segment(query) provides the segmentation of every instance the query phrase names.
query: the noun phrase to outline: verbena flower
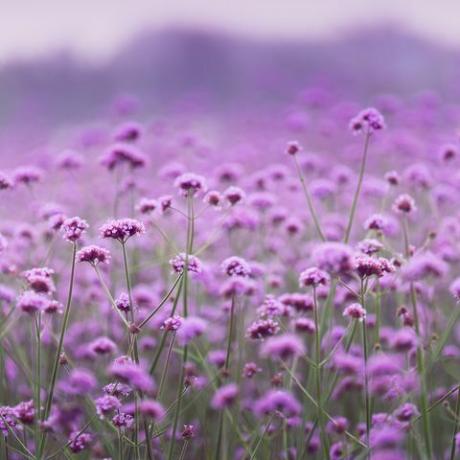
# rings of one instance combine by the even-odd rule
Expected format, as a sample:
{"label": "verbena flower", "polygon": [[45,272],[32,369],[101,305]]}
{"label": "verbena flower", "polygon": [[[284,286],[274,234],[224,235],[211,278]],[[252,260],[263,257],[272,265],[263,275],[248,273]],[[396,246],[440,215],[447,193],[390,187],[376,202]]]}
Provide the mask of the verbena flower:
{"label": "verbena flower", "polygon": [[102,237],[109,239],[114,239],[122,243],[124,243],[133,236],[138,235],[145,233],[145,228],[143,223],[137,220],[129,218],[123,218],[125,219],[112,220],[106,223],[100,227],[100,232]]}
{"label": "verbena flower", "polygon": [[264,342],[262,344],[260,351],[262,357],[269,357],[273,359],[285,360],[294,357],[302,356],[306,352],[304,344],[298,336],[286,333],[282,335],[271,337]]}
{"label": "verbena flower", "polygon": [[89,227],[88,223],[83,219],[77,216],[75,217],[66,218],[63,222],[61,227],[61,231],[63,232],[64,239],[70,242],[76,242],[80,240],[82,236],[86,231]]}
{"label": "verbena flower", "polygon": [[84,247],[77,252],[77,260],[80,262],[87,262],[93,265],[97,265],[99,263],[109,263],[110,259],[110,253],[107,249],[94,245],[90,245]]}
{"label": "verbena flower", "polygon": [[239,390],[238,386],[234,383],[229,383],[217,389],[212,398],[211,403],[211,407],[216,410],[221,410],[226,408],[232,405],[239,394]]}
{"label": "verbena flower", "polygon": [[351,130],[354,134],[358,134],[362,132],[371,134],[377,131],[379,131],[385,128],[385,123],[383,115],[374,108],[367,108],[358,113],[350,122],[349,126]]}

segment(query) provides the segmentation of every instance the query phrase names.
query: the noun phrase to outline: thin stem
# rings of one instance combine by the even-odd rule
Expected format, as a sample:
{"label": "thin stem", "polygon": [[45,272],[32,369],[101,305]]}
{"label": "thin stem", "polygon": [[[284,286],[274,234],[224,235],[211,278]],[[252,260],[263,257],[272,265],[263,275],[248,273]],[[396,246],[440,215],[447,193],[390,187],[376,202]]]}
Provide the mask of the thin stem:
{"label": "thin stem", "polygon": [[[51,378],[45,409],[42,414],[42,421],[46,420],[49,416],[52,404],[55,386],[58,372],[59,364],[63,346],[65,333],[69,322],[75,274],[76,254],[77,247],[76,242],[74,242],[72,252],[71,272],[68,293],[67,299],[58,345],[55,356],[52,369]],[[46,440],[47,433],[45,429],[42,434],[39,446],[37,450],[37,460],[41,459]]]}
{"label": "thin stem", "polygon": [[455,419],[452,436],[452,442],[451,447],[450,460],[454,460],[455,456],[456,448],[456,435],[458,431],[459,426],[460,406],[460,389],[458,389],[457,392],[457,396],[455,410]]}
{"label": "thin stem", "polygon": [[[426,379],[425,360],[424,355],[422,335],[421,334],[419,320],[415,287],[413,283],[410,283],[410,296],[412,307],[415,328],[418,340],[417,352],[416,354],[417,368],[421,382],[420,403],[423,428],[426,449],[428,458],[432,458],[432,440],[431,427],[428,409],[428,395]],[[409,233],[406,217],[403,217],[403,230],[405,246],[405,253],[407,258],[410,258]]]}
{"label": "thin stem", "polygon": [[[369,446],[370,431],[371,427],[371,412],[369,390],[368,374],[367,370],[368,352],[368,342],[367,335],[366,318],[364,317],[362,321],[362,338],[363,344],[364,366],[364,380],[365,402],[366,433],[366,441]],[[365,292],[364,281],[365,280],[361,279],[360,294],[360,298],[362,307],[365,308]]]}
{"label": "thin stem", "polygon": [[185,458],[185,454],[188,446],[188,440],[185,440],[182,447],[179,458],[179,460],[183,460]]}
{"label": "thin stem", "polygon": [[301,169],[297,159],[296,155],[293,156],[296,168],[303,190],[304,194],[306,198],[309,211],[314,223],[317,232],[319,236],[322,241],[327,241],[321,228],[320,222],[314,207],[313,202],[311,195],[307,186]]}
{"label": "thin stem", "polygon": [[361,163],[357,187],[354,195],[351,208],[348,222],[345,234],[344,241],[346,243],[348,243],[351,233],[352,228],[357,205],[359,198],[363,181],[367,159],[368,149],[371,135],[369,131],[366,132],[364,146]]}
{"label": "thin stem", "polygon": [[[193,195],[189,193],[187,197],[187,231],[186,240],[185,263],[183,271],[183,313],[185,319],[188,315],[188,272],[189,254],[191,254],[193,250],[194,227]],[[176,438],[177,429],[180,413],[183,393],[182,389],[184,385],[185,373],[185,367],[187,362],[188,350],[187,344],[183,346],[183,358],[180,377],[177,392],[177,404],[174,416],[173,427],[168,450],[168,460],[172,459]]]}
{"label": "thin stem", "polygon": [[314,371],[315,375],[316,388],[318,405],[318,418],[320,429],[320,436],[325,458],[329,459],[329,452],[328,441],[324,422],[321,389],[321,370],[320,366],[321,358],[321,339],[320,335],[318,307],[316,288],[313,287],[314,314],[315,328],[315,361],[316,367]]}

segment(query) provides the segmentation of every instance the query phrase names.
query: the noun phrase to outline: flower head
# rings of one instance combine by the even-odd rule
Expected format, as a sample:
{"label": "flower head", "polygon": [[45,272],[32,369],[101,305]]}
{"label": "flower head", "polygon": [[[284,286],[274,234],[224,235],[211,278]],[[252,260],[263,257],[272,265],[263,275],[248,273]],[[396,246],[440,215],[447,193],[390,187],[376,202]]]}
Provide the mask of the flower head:
{"label": "flower head", "polygon": [[79,217],[75,216],[75,217],[66,218],[63,222],[61,228],[61,232],[62,230],[65,239],[70,242],[75,242],[81,239],[82,235],[85,233],[89,226],[87,222]]}
{"label": "flower head", "polygon": [[383,115],[378,111],[374,108],[367,108],[358,113],[358,115],[351,119],[349,127],[354,134],[358,134],[364,132],[371,134],[377,131],[381,130],[385,128],[385,123]]}
{"label": "flower head", "polygon": [[110,252],[104,248],[94,245],[91,245],[84,247],[77,252],[77,260],[80,262],[87,262],[93,265],[97,265],[99,263],[109,263],[110,259]]}
{"label": "flower head", "polygon": [[114,239],[124,244],[131,236],[138,235],[145,233],[145,228],[143,223],[137,220],[129,218],[123,218],[125,219],[112,220],[106,223],[100,227],[100,232],[103,238],[107,238]]}

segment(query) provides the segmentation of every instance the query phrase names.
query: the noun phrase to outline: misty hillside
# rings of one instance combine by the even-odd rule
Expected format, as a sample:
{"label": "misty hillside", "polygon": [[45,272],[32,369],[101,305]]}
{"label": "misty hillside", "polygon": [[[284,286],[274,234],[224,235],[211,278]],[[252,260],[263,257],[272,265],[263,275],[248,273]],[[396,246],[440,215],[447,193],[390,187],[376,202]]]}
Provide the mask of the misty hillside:
{"label": "misty hillside", "polygon": [[412,94],[425,89],[433,90],[450,99],[459,95],[460,53],[402,34],[391,28],[382,28],[349,35],[340,41],[316,42],[265,42],[194,31],[171,31],[159,33],[143,33],[122,49],[110,62],[98,67],[84,64],[69,56],[61,54],[45,60],[12,64],[0,71],[0,117],[4,127],[15,121],[64,122],[96,117],[106,113],[116,95],[122,93],[134,94],[139,98],[141,110],[151,113],[179,110],[186,104],[224,111],[243,106],[250,110],[256,103],[259,110],[266,104],[289,103],[302,89],[311,85],[324,87],[340,94],[363,100],[370,94],[381,93]]}

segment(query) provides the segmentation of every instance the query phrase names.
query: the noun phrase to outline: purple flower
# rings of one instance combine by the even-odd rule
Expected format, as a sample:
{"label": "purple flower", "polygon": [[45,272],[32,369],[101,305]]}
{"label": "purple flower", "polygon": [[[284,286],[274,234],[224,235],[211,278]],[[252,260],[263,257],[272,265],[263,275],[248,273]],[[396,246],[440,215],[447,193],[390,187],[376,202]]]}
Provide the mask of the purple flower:
{"label": "purple flower", "polygon": [[408,214],[412,213],[417,210],[414,199],[410,195],[406,194],[402,194],[397,197],[394,202],[392,206],[393,211],[399,214]]}
{"label": "purple flower", "polygon": [[250,379],[258,373],[262,371],[262,369],[254,362],[247,362],[243,367],[243,369],[242,374],[244,378]]}
{"label": "purple flower", "polygon": [[3,172],[0,171],[0,190],[4,190],[11,189],[13,186],[14,185],[12,180]]}
{"label": "purple flower", "polygon": [[95,400],[96,411],[98,415],[102,418],[106,417],[108,415],[112,412],[120,408],[121,407],[121,403],[117,397],[110,395],[105,395]]}
{"label": "purple flower", "polygon": [[211,407],[216,410],[221,410],[231,406],[237,397],[239,393],[238,386],[234,383],[230,383],[217,389],[212,398],[211,403]]}
{"label": "purple flower", "polygon": [[140,402],[139,407],[140,412],[145,418],[150,419],[156,422],[160,421],[166,414],[166,412],[162,405],[158,402],[150,399],[145,399]]}
{"label": "purple flower", "polygon": [[344,316],[361,321],[363,321],[366,317],[366,311],[362,306],[361,304],[357,303],[353,303],[345,308],[343,312],[343,316]]}
{"label": "purple flower", "polygon": [[77,252],[77,260],[80,262],[88,262],[93,265],[97,265],[99,263],[109,263],[110,259],[110,252],[104,248],[94,245],[90,245],[84,247]]}
{"label": "purple flower", "polygon": [[385,128],[385,123],[383,115],[374,108],[367,108],[358,113],[358,115],[351,119],[349,127],[354,134],[358,134],[364,132],[370,134]]}
{"label": "purple flower", "polygon": [[271,337],[261,345],[261,356],[265,357],[269,357],[274,359],[285,360],[292,357],[301,356],[306,353],[305,347],[301,339],[295,335],[286,333],[282,335]]}
{"label": "purple flower", "polygon": [[268,337],[272,336],[278,333],[280,329],[279,324],[275,321],[271,319],[260,319],[252,323],[248,328],[246,334],[247,337],[253,339],[264,339]]}
{"label": "purple flower", "polygon": [[179,189],[184,196],[197,194],[197,192],[201,192],[206,191],[207,186],[206,181],[204,177],[193,173],[184,173],[179,176],[175,179],[174,186]]}
{"label": "purple flower", "polygon": [[119,362],[116,362],[111,365],[108,372],[115,378],[139,391],[146,393],[152,393],[155,387],[153,379],[145,370],[135,363],[128,361],[123,361]]}
{"label": "purple flower", "polygon": [[145,229],[144,224],[137,220],[129,218],[123,218],[125,219],[112,220],[106,223],[100,227],[100,233],[103,238],[107,238],[114,239],[124,244],[131,236],[138,235],[145,233]]}
{"label": "purple flower", "polygon": [[315,267],[312,267],[305,270],[300,274],[299,279],[299,283],[301,287],[317,287],[320,285],[326,285],[329,280],[329,276],[326,272]]}
{"label": "purple flower", "polygon": [[139,123],[128,121],[117,127],[114,133],[114,140],[120,142],[134,142],[138,140],[141,136],[142,132],[142,127]]}
{"label": "purple flower", "polygon": [[349,273],[353,267],[353,253],[351,248],[347,245],[341,243],[329,242],[318,244],[313,252],[312,257],[318,267],[331,275],[337,275]]}
{"label": "purple flower", "polygon": [[201,318],[193,316],[189,316],[183,320],[182,325],[177,332],[177,336],[178,340],[181,345],[185,345],[189,343],[194,339],[202,335],[206,329],[207,325],[207,322]]}
{"label": "purple flower", "polygon": [[146,198],[142,198],[138,204],[136,208],[141,214],[149,214],[156,210],[158,208],[159,204],[157,200],[153,199]]}
{"label": "purple flower", "polygon": [[235,186],[230,186],[224,191],[223,195],[230,205],[232,206],[244,200],[246,196],[245,192],[240,188]]}
{"label": "purple flower", "polygon": [[50,301],[48,298],[41,294],[31,291],[25,291],[18,299],[17,306],[24,312],[32,315],[37,312],[44,311]]}
{"label": "purple flower", "polygon": [[221,265],[222,271],[228,276],[232,277],[236,276],[241,277],[249,277],[251,274],[251,269],[248,263],[243,259],[239,257],[233,256],[224,260]]}
{"label": "purple flower", "polygon": [[83,432],[77,431],[70,434],[69,439],[68,447],[73,453],[77,453],[81,452],[87,448],[93,439],[93,435]]}
{"label": "purple flower", "polygon": [[124,293],[123,293],[115,300],[115,304],[118,309],[123,312],[127,312],[130,311],[131,306],[130,305],[129,298],[128,294]]}
{"label": "purple flower", "polygon": [[302,149],[302,148],[298,142],[296,141],[289,141],[286,148],[286,153],[289,155],[293,156],[298,154]]}
{"label": "purple flower", "polygon": [[90,349],[96,354],[101,355],[111,354],[115,352],[117,347],[116,346],[116,345],[112,340],[107,337],[100,337],[92,341],[90,345]]}
{"label": "purple flower", "polygon": [[187,271],[194,273],[201,273],[203,269],[202,263],[199,258],[193,255],[184,253],[181,253],[169,261],[172,267],[174,272],[178,273],[182,273],[187,264]]}
{"label": "purple flower", "polygon": [[29,425],[33,423],[35,418],[35,411],[34,402],[31,400],[27,401],[24,401],[20,403],[13,408],[15,415],[22,424]]}
{"label": "purple flower", "polygon": [[70,395],[80,396],[89,393],[95,389],[97,384],[97,380],[91,371],[87,369],[79,368],[74,368],[71,372],[67,379],[61,383],[61,390],[66,393]]}
{"label": "purple flower", "polygon": [[283,390],[269,390],[259,399],[254,403],[254,411],[257,416],[262,417],[276,412],[280,413],[286,417],[291,417],[300,415],[301,411],[301,405],[291,393]]}
{"label": "purple flower", "polygon": [[23,167],[16,168],[13,174],[13,179],[15,184],[23,184],[29,186],[34,183],[41,181],[43,176],[43,172],[40,168],[33,166],[27,166]]}
{"label": "purple flower", "polygon": [[78,241],[82,237],[83,233],[85,233],[89,226],[87,222],[79,217],[75,216],[76,217],[66,218],[63,222],[61,228],[64,235],[64,239],[70,242],[74,242]]}
{"label": "purple flower", "polygon": [[147,163],[147,158],[145,154],[131,144],[120,142],[110,147],[100,159],[100,163],[110,171],[122,164],[127,164],[131,169],[135,169],[145,167]]}
{"label": "purple flower", "polygon": [[165,330],[168,331],[176,331],[181,327],[183,320],[182,316],[177,315],[173,315],[165,319],[162,324],[160,328]]}

